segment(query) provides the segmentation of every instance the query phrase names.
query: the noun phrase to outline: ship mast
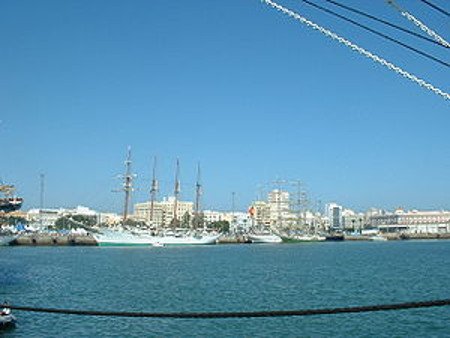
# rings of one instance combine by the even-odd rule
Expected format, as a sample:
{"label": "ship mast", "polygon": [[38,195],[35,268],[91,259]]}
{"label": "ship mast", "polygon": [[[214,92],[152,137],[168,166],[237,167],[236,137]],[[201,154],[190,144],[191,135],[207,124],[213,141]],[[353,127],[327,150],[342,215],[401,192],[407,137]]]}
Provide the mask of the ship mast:
{"label": "ship mast", "polygon": [[133,187],[132,185],[134,176],[131,172],[131,147],[128,147],[128,151],[127,156],[125,163],[125,167],[126,167],[125,173],[123,177],[124,181],[123,186],[123,190],[125,193],[124,205],[123,216],[123,224],[127,220],[128,216],[131,193],[133,191]]}
{"label": "ship mast", "polygon": [[156,179],[156,164],[157,160],[155,156],[154,158],[153,167],[153,173],[151,186],[150,193],[150,208],[149,221],[151,225],[153,223],[154,215],[154,204],[156,199],[156,195],[158,190],[158,182]]}
{"label": "ship mast", "polygon": [[177,224],[177,219],[178,221],[177,214],[178,202],[180,191],[179,171],[179,160],[177,157],[176,166],[175,182],[174,193],[174,214],[173,223],[174,225]]}

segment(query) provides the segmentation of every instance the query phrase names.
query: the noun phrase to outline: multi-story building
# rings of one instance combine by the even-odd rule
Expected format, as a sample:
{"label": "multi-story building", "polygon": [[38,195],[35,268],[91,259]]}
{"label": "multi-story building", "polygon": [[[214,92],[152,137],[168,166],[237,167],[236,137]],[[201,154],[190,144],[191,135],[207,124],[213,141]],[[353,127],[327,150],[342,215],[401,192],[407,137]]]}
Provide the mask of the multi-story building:
{"label": "multi-story building", "polygon": [[62,208],[56,209],[30,209],[27,213],[27,219],[30,225],[36,228],[41,228],[43,229],[54,226],[56,221],[60,218],[65,216],[69,216],[80,215],[85,216],[94,217],[98,219],[99,214],[95,211],[83,206],[79,206],[73,209],[66,209]]}
{"label": "multi-story building", "polygon": [[262,201],[256,201],[254,202],[253,202],[249,209],[250,214],[253,219],[255,225],[262,226],[269,226],[271,223],[271,212],[270,205],[268,202]]}
{"label": "multi-story building", "polygon": [[372,227],[376,227],[380,229],[380,231],[387,232],[427,233],[450,233],[450,211],[418,211],[420,210],[405,211],[402,209],[398,209],[392,213],[386,213],[382,215],[374,215],[369,218],[369,223]]}
{"label": "multi-story building", "polygon": [[206,225],[216,222],[223,221],[225,220],[225,214],[222,212],[210,210],[206,210],[202,211],[204,221]]}
{"label": "multi-story building", "polygon": [[277,189],[276,189],[268,193],[269,217],[271,226],[284,227],[292,224],[296,220],[295,214],[292,213],[290,209],[290,196],[289,192]]}
{"label": "multi-story building", "polygon": [[366,226],[366,218],[365,214],[361,213],[357,213],[354,211],[350,209],[344,209],[342,212],[342,228],[346,230],[355,231],[362,231]]}
{"label": "multi-story building", "polygon": [[325,216],[327,217],[329,224],[330,229],[335,230],[342,230],[343,228],[342,215],[343,210],[342,206],[339,205],[335,203],[330,203],[326,205],[325,210]]}
{"label": "multi-story building", "polygon": [[186,217],[191,219],[193,215],[193,202],[185,201],[176,201],[176,211],[175,208],[175,197],[169,197],[162,200],[154,202],[153,209],[153,216],[150,220],[151,212],[151,202],[147,202],[135,204],[134,209],[134,219],[145,221],[153,225],[167,227],[172,224],[175,217],[178,222],[183,223]]}

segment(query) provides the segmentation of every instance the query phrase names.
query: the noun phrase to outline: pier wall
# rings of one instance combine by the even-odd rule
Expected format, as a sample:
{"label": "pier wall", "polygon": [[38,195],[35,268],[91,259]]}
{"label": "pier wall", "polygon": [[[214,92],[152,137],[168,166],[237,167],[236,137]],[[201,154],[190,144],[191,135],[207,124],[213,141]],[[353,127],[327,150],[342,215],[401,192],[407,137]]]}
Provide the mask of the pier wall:
{"label": "pier wall", "polygon": [[27,234],[19,236],[15,241],[13,241],[12,245],[40,246],[61,246],[82,245],[86,245],[93,246],[98,245],[94,238],[90,235],[56,235],[50,234]]}

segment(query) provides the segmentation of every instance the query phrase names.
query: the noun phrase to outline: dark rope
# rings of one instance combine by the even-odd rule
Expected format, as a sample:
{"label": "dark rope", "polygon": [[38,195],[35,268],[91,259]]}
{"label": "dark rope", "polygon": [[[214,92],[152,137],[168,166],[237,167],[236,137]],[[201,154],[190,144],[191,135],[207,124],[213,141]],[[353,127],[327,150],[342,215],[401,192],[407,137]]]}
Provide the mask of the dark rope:
{"label": "dark rope", "polygon": [[298,0],[317,9],[339,18],[343,20],[359,27],[383,38],[399,45],[413,52],[423,56],[444,66],[450,68],[450,64],[444,61],[418,49],[400,41],[387,35],[369,27],[354,20],[348,18],[336,12],[322,6],[316,4],[308,0]]}
{"label": "dark rope", "polygon": [[437,6],[426,0],[419,0],[431,7],[445,15],[450,16],[450,13],[443,9]]}
{"label": "dark rope", "polygon": [[325,1],[334,5],[355,13],[366,17],[372,20],[379,22],[396,29],[408,34],[412,35],[416,37],[427,41],[438,45],[442,47],[446,47],[441,44],[433,39],[427,37],[423,35],[402,27],[398,25],[392,23],[386,20],[382,19],[379,18],[375,16],[354,8],[350,6],[342,4],[336,1],[332,0],[325,0]]}
{"label": "dark rope", "polygon": [[43,308],[34,307],[16,306],[5,304],[1,306],[14,310],[21,311],[73,315],[98,316],[125,317],[169,318],[193,318],[200,319],[223,318],[244,318],[267,317],[305,316],[318,315],[326,315],[348,313],[356,313],[382,311],[399,310],[434,307],[450,306],[450,299],[417,302],[364,306],[317,309],[296,310],[274,311],[227,312],[193,312],[191,313],[179,312],[168,313],[130,312],[98,311],[67,309]]}

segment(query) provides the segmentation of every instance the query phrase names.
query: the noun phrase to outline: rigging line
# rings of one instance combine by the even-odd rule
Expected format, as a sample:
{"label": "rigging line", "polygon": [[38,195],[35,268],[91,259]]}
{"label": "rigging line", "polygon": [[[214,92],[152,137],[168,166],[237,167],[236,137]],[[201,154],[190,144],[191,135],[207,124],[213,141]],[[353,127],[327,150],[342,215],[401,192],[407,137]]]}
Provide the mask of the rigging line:
{"label": "rigging line", "polygon": [[378,31],[358,22],[348,18],[338,13],[326,8],[316,4],[308,0],[299,0],[311,6],[335,16],[341,19],[359,27],[368,31],[381,37],[397,44],[418,54],[423,56],[440,64],[450,68],[450,64],[431,55],[416,48],[402,42],[385,34]]}
{"label": "rigging line", "polygon": [[421,1],[429,6],[442,13],[445,15],[449,16],[450,18],[450,13],[443,9],[437,6],[426,0],[419,0]]}
{"label": "rigging line", "polygon": [[427,26],[422,22],[407,11],[403,9],[393,0],[387,0],[388,4],[389,4],[394,8],[400,12],[400,14],[406,18],[418,27],[423,31],[433,38],[439,43],[444,46],[448,48],[450,48],[450,43],[448,42],[434,31]]}
{"label": "rigging line", "polygon": [[450,305],[450,299],[415,302],[376,305],[315,309],[293,310],[265,311],[231,312],[171,312],[167,313],[155,312],[130,312],[102,311],[67,309],[46,308],[19,306],[15,306],[7,304],[1,304],[1,307],[19,311],[73,315],[97,316],[120,317],[157,318],[191,318],[200,319],[223,318],[240,318],[275,317],[326,315],[348,313],[355,313],[384,311],[414,309],[417,308],[440,307]]}
{"label": "rigging line", "polygon": [[261,0],[262,2],[306,25],[313,29],[318,31],[332,39],[337,41],[364,56],[378,63],[408,79],[422,87],[423,87],[431,91],[447,100],[450,100],[450,94],[445,92],[422,79],[408,72],[388,61],[370,52],[346,39],[327,29],[286,8],[271,0]]}
{"label": "rigging line", "polygon": [[397,25],[383,19],[381,19],[375,16],[354,8],[340,3],[333,0],[325,0],[325,1],[342,8],[355,13],[361,15],[378,22],[382,23],[386,25],[404,32],[432,43],[444,47],[446,47],[433,39],[429,38],[426,36],[422,35],[410,30]]}

